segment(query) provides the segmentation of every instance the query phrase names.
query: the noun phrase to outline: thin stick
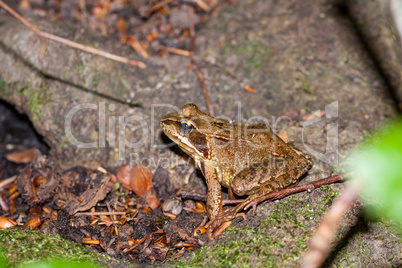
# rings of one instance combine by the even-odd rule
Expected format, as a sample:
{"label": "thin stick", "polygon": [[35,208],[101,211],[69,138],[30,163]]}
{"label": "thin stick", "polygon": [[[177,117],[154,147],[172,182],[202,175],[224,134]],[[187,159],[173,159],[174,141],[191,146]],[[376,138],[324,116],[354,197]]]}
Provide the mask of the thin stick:
{"label": "thin stick", "polygon": [[[344,173],[339,175],[329,177],[309,183],[302,185],[284,189],[280,190],[258,198],[253,203],[259,203],[266,200],[272,201],[278,199],[280,199],[294,193],[305,191],[305,190],[310,191],[323,185],[330,184],[335,182],[340,181],[347,177]],[[208,196],[201,194],[181,191],[180,194],[182,198],[189,198],[205,202]],[[224,199],[226,200],[222,200],[223,205],[239,204],[245,201],[247,199],[228,200]],[[252,205],[252,203],[244,208],[247,209]]]}
{"label": "thin stick", "polygon": [[328,210],[310,241],[307,252],[303,259],[302,268],[308,268],[321,267],[321,266],[328,254],[331,247],[331,244],[334,239],[338,225],[346,211],[351,208],[358,196],[361,186],[361,182],[357,180],[352,180],[350,184],[344,189],[339,197],[335,201],[332,207]]}
{"label": "thin stick", "polygon": [[107,215],[126,215],[126,212],[81,212],[74,214],[75,216],[84,215],[96,216]]}
{"label": "thin stick", "polygon": [[48,39],[68,46],[90,53],[109,59],[126,64],[133,66],[137,66],[141,68],[146,68],[146,66],[143,62],[132,60],[113,54],[94,48],[80,44],[64,38],[60,37],[54,35],[40,30],[34,26],[17,13],[10,7],[0,0],[0,7],[4,8],[7,11],[27,27],[40,37]]}
{"label": "thin stick", "polygon": [[158,3],[148,9],[148,14],[150,14],[155,11],[161,8],[166,5],[167,5],[173,1],[174,0],[165,0],[163,1]]}
{"label": "thin stick", "polygon": [[195,4],[206,12],[209,12],[211,8],[202,0],[194,0],[192,1],[196,3]]}
{"label": "thin stick", "polygon": [[82,18],[81,16],[81,21],[84,27],[87,27],[87,18],[86,5],[85,0],[79,0],[79,6],[81,10]]}
{"label": "thin stick", "polygon": [[174,48],[163,46],[162,47],[163,49],[168,52],[184,56],[188,57],[192,54],[189,51],[180,49]]}
{"label": "thin stick", "polygon": [[188,9],[189,26],[190,40],[190,45],[189,49],[191,58],[191,62],[193,67],[193,71],[194,71],[199,81],[204,97],[207,106],[208,112],[211,116],[213,116],[213,112],[212,108],[206,87],[205,86],[204,79],[201,70],[197,68],[196,62],[194,58],[195,48],[195,38],[194,17],[194,11],[193,7],[189,4]]}
{"label": "thin stick", "polygon": [[208,95],[207,90],[205,86],[203,75],[200,69],[198,69],[196,65],[193,65],[193,70],[197,76],[198,79],[201,86],[202,91],[205,99],[208,111],[208,113],[212,116],[214,115],[211,104],[210,105],[210,100]]}
{"label": "thin stick", "polygon": [[251,203],[247,205],[244,209],[246,210],[251,206],[254,204],[257,204],[263,201],[268,200],[270,201],[283,198],[289,195],[300,192],[305,191],[311,191],[323,185],[329,184],[340,181],[346,178],[348,176],[345,174],[339,174],[341,175],[337,175],[329,177],[309,183],[303,185],[297,186],[290,188],[283,189],[279,191],[263,196],[257,198]]}
{"label": "thin stick", "polygon": [[0,190],[1,190],[5,187],[13,182],[17,179],[17,176],[12,176],[14,177],[11,177],[7,179],[0,181]]}
{"label": "thin stick", "polygon": [[195,37],[194,18],[194,10],[192,6],[190,4],[188,7],[188,12],[189,28],[190,42],[189,49],[191,54],[192,60],[193,62],[194,60],[194,58],[193,58],[195,51]]}

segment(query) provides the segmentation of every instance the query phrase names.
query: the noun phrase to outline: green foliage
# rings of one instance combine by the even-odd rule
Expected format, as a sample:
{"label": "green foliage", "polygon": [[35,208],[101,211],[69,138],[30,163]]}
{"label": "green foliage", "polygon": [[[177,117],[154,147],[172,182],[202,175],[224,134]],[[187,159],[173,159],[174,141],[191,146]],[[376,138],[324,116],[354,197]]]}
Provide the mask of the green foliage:
{"label": "green foliage", "polygon": [[46,108],[46,104],[50,102],[52,99],[52,93],[49,93],[44,82],[39,87],[35,88],[33,88],[31,83],[29,83],[29,84],[19,89],[20,93],[28,98],[28,104],[32,112],[32,122],[35,124],[38,115],[42,116],[43,115],[42,111],[45,106]]}
{"label": "green foliage", "polygon": [[96,263],[100,260],[101,256],[90,252],[81,245],[64,239],[57,235],[51,235],[45,234],[39,231],[35,231],[23,230],[19,228],[11,228],[4,230],[0,230],[0,261],[4,266],[0,266],[0,268],[5,267],[21,267],[25,268],[38,267],[47,267],[51,268],[66,267],[84,267],[88,268],[97,267],[90,263]]}
{"label": "green foliage", "polygon": [[23,265],[22,264],[21,268],[96,268],[99,266],[94,266],[94,265],[88,262],[71,262],[67,260],[61,259],[57,259],[59,260],[55,260],[39,263],[35,263]]}
{"label": "green foliage", "polygon": [[370,208],[366,210],[371,216],[378,217],[382,217],[394,223],[400,228],[402,227],[402,117],[385,126],[382,130],[365,141],[361,148],[352,155],[350,162],[354,164],[350,169],[354,178],[362,181],[363,190],[362,195],[370,198]]}

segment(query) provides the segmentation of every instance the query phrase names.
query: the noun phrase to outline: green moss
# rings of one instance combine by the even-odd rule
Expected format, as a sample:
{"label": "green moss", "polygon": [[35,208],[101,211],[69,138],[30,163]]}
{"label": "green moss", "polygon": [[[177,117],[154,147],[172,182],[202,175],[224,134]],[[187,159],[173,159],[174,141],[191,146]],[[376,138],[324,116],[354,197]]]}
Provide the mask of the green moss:
{"label": "green moss", "polygon": [[52,93],[49,93],[46,88],[46,84],[42,83],[37,89],[31,87],[31,86],[30,82],[28,85],[23,87],[19,89],[20,93],[28,98],[28,104],[32,113],[32,120],[33,124],[35,124],[37,117],[37,115],[42,115],[43,107],[52,100]]}
{"label": "green moss", "polygon": [[0,73],[0,96],[5,97],[9,97],[14,89],[13,85],[7,84],[7,83],[2,77]]}
{"label": "green moss", "polygon": [[240,240],[238,239],[229,240],[223,243],[219,243],[215,245],[213,251],[209,251],[206,246],[203,247],[192,255],[189,261],[175,261],[170,263],[177,267],[202,267],[206,265],[208,266],[221,267],[259,267],[263,266],[268,267],[277,267],[275,260],[269,249],[278,246],[283,243],[272,241],[272,237],[266,237],[259,235],[260,229],[246,229],[248,228],[236,229],[233,228],[228,231],[228,236],[235,236],[246,237]]}
{"label": "green moss", "polygon": [[77,74],[79,74],[79,76],[82,72],[83,65],[81,65],[79,61],[78,61],[76,69]]}
{"label": "green moss", "polygon": [[313,93],[311,91],[311,86],[307,83],[309,82],[303,81],[302,84],[302,89],[305,93],[309,94]]}
{"label": "green moss", "polygon": [[37,231],[24,230],[17,228],[11,228],[0,231],[0,247],[3,256],[11,268],[22,264],[47,261],[57,259],[65,259],[73,263],[82,263],[80,262],[96,263],[101,260],[101,255],[96,254],[89,251],[79,244],[65,240],[58,235],[50,235]]}
{"label": "green moss", "polygon": [[328,185],[323,185],[322,187],[321,185],[321,190],[325,192],[322,197],[324,198],[324,202],[323,203],[327,206],[331,206],[333,201],[339,194],[337,191],[332,190],[332,188]]}
{"label": "green moss", "polygon": [[316,189],[322,197],[322,201],[318,204],[310,204],[309,199],[305,198],[298,199],[297,196],[290,197],[276,203],[270,205],[272,209],[266,212],[265,208],[262,213],[266,214],[267,218],[262,218],[252,227],[229,227],[223,235],[219,237],[214,245],[208,245],[193,253],[189,259],[177,261],[170,261],[169,264],[179,267],[202,267],[206,266],[221,267],[235,266],[244,267],[296,267],[300,265],[299,261],[303,252],[307,247],[309,237],[312,235],[313,229],[309,226],[316,226],[321,219],[324,212],[329,206],[338,193],[327,186]]}
{"label": "green moss", "polygon": [[171,84],[174,83],[175,79],[175,73],[174,72],[170,72],[169,77],[170,82]]}
{"label": "green moss", "polygon": [[99,78],[101,77],[101,73],[100,72],[95,74],[92,77],[92,89],[95,93],[96,92],[98,84],[99,84]]}
{"label": "green moss", "polygon": [[157,225],[162,225],[163,227],[164,223],[168,220],[168,217],[164,216],[166,215],[161,214],[159,215],[158,215],[155,221],[156,226]]}
{"label": "green moss", "polygon": [[241,45],[232,47],[227,44],[223,44],[223,49],[226,55],[230,56],[234,54],[235,55],[241,58],[246,58],[245,63],[245,74],[248,75],[254,70],[260,70],[262,63],[268,59],[272,52],[266,47],[264,43],[260,41],[255,39],[250,40],[246,41],[246,43]]}
{"label": "green moss", "polygon": [[3,79],[2,80],[0,75],[0,77],[0,93],[2,96],[6,93],[8,93],[8,88],[5,81]]}

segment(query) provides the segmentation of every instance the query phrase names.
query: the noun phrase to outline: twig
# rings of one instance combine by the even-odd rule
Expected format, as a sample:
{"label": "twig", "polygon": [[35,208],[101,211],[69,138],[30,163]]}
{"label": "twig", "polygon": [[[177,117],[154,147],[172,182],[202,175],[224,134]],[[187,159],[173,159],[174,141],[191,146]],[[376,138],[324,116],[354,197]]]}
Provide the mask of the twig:
{"label": "twig", "polygon": [[202,0],[193,0],[193,1],[195,4],[206,12],[209,12],[211,10],[210,6],[207,5],[209,4],[207,4]]}
{"label": "twig", "polygon": [[181,49],[174,48],[163,46],[161,46],[165,51],[176,54],[188,57],[192,55],[191,54],[190,51],[185,50]]}
{"label": "twig", "polygon": [[148,9],[148,14],[150,14],[155,11],[161,8],[166,5],[167,5],[172,2],[174,1],[172,0],[165,0],[163,1],[158,3]]}
{"label": "twig", "polygon": [[253,201],[253,203],[248,204],[244,209],[246,210],[255,203],[259,203],[266,200],[272,201],[273,200],[280,199],[292,194],[299,192],[306,191],[306,190],[310,192],[311,191],[323,185],[330,184],[344,179],[348,176],[345,174],[339,174],[341,175],[337,175],[329,177],[309,183],[303,185],[297,186],[290,188],[283,189],[279,191],[257,198]]}
{"label": "twig", "polygon": [[194,11],[193,6],[189,5],[188,6],[188,16],[190,41],[189,48],[191,55],[192,61],[195,61],[193,57],[193,56],[195,52],[195,37],[194,18]]}
{"label": "twig", "polygon": [[84,27],[87,27],[87,18],[86,5],[85,0],[79,0],[79,6],[81,10],[82,18],[81,16],[81,21]]}
{"label": "twig", "polygon": [[163,229],[159,230],[149,234],[138,240],[137,241],[132,247],[124,249],[123,252],[123,253],[127,253],[131,251],[142,243],[147,237],[151,237],[151,239],[154,234],[159,234],[164,232]]}
{"label": "twig", "polygon": [[203,75],[200,69],[198,69],[196,65],[193,64],[193,70],[197,76],[198,79],[200,83],[206,104],[207,106],[208,112],[211,116],[215,115],[213,113],[212,106],[211,106],[209,98],[206,87],[205,86]]}
{"label": "twig", "polygon": [[204,201],[205,203],[207,196],[208,195],[196,193],[192,192],[188,192],[182,191],[180,193],[181,198],[188,198],[199,201]]}
{"label": "twig", "polygon": [[[329,177],[309,183],[302,185],[284,189],[280,190],[258,198],[253,203],[259,203],[266,200],[272,201],[278,199],[282,198],[295,193],[305,191],[305,190],[310,191],[323,185],[330,184],[344,179],[347,177],[344,173],[339,175]],[[182,198],[190,198],[196,200],[202,201],[206,201],[207,197],[206,195],[202,194],[181,191],[180,194]],[[228,200],[224,199],[226,200],[222,200],[223,205],[240,204],[247,199]],[[247,209],[252,205],[252,203],[244,208]]]}
{"label": "twig", "polygon": [[0,0],[0,7],[4,8],[7,11],[17,19],[41,38],[45,38],[77,49],[90,53],[109,59],[119,62],[142,68],[146,68],[146,66],[143,62],[132,60],[113,54],[94,48],[80,44],[64,38],[42,31],[37,28],[30,23],[17,13],[10,7]]}
{"label": "twig", "polygon": [[361,182],[357,180],[352,180],[350,184],[345,188],[338,199],[334,203],[332,207],[328,210],[320,224],[316,230],[316,232],[310,241],[307,252],[303,259],[302,268],[312,268],[321,266],[328,254],[336,231],[340,221],[345,212],[351,207],[357,198],[361,187]]}
{"label": "twig", "polygon": [[16,180],[17,178],[17,176],[12,176],[14,177],[11,177],[7,179],[0,181],[0,190],[1,190],[9,184],[10,184]]}
{"label": "twig", "polygon": [[97,216],[108,215],[126,215],[126,212],[81,212],[73,214],[76,216],[83,215]]}
{"label": "twig", "polygon": [[190,40],[190,44],[189,48],[191,58],[191,62],[193,67],[193,71],[194,71],[199,81],[204,97],[207,106],[208,112],[212,117],[213,115],[213,111],[210,102],[207,90],[205,86],[204,79],[202,73],[200,69],[198,69],[196,62],[194,58],[195,46],[195,38],[194,17],[194,8],[190,5],[189,4],[188,9],[189,26]]}

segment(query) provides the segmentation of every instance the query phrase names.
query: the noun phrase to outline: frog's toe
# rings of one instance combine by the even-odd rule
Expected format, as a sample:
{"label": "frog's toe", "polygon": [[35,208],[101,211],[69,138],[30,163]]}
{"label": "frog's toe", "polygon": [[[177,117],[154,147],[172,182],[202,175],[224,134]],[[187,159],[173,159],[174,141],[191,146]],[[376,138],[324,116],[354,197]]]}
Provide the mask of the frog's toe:
{"label": "frog's toe", "polygon": [[207,223],[206,228],[207,232],[207,236],[209,240],[212,240],[217,236],[223,233],[224,230],[231,225],[232,221],[228,220],[229,221],[226,221],[221,218],[217,219],[214,219]]}

